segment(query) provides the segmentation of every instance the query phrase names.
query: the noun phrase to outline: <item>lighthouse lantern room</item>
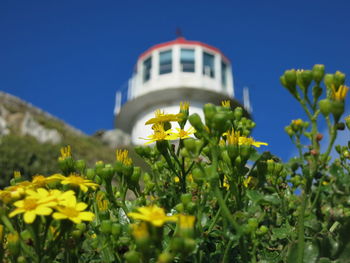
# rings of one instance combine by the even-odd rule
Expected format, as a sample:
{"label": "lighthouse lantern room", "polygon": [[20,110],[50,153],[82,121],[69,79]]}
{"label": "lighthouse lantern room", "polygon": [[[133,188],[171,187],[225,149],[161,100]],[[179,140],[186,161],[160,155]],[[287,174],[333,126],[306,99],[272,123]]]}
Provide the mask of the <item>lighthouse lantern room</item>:
{"label": "lighthouse lantern room", "polygon": [[158,44],[150,48],[140,55],[136,64],[134,72],[128,83],[126,101],[122,106],[122,95],[119,90],[116,96],[115,119],[116,128],[120,129],[131,135],[132,144],[141,144],[146,142],[140,138],[144,138],[152,133],[151,126],[145,126],[145,122],[154,116],[154,112],[158,109],[164,110],[165,113],[178,113],[179,109],[179,104],[182,100],[190,102],[190,114],[195,113],[202,115],[202,106],[209,102],[217,104],[224,100],[231,100],[231,107],[241,106],[239,102],[234,99],[234,91],[232,70],[230,61],[220,50],[214,47],[198,41],[190,41],[180,37],[175,40],[169,42]]}

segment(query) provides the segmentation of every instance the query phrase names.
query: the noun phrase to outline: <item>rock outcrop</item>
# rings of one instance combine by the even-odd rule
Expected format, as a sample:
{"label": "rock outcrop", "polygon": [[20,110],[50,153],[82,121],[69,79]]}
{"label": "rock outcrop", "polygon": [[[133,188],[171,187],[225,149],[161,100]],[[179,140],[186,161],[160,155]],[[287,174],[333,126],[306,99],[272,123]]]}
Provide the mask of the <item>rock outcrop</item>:
{"label": "rock outcrop", "polygon": [[13,133],[24,136],[28,135],[36,138],[39,142],[44,143],[48,142],[55,144],[62,142],[62,134],[56,129],[46,127],[37,120],[40,119],[45,119],[54,122],[64,130],[66,130],[78,136],[86,136],[84,133],[67,124],[63,121],[40,109],[12,95],[0,91],[0,136],[9,135],[7,134]]}

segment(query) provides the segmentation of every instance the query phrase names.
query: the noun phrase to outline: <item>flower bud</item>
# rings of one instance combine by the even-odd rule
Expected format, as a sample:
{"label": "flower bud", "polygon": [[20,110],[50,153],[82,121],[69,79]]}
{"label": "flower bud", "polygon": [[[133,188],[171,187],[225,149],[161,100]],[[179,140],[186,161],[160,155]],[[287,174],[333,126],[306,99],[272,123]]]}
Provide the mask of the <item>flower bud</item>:
{"label": "flower bud", "polygon": [[212,103],[208,103],[204,105],[203,110],[205,118],[205,122],[208,127],[210,126],[213,118],[217,111],[216,112],[216,108],[215,105],[211,104]]}
{"label": "flower bud", "polygon": [[196,130],[196,131],[200,132],[204,130],[205,129],[201,119],[199,115],[196,113],[189,116],[189,121],[191,124]]}
{"label": "flower bud", "polygon": [[242,162],[242,160],[240,156],[238,156],[237,158],[236,156],[235,162],[235,166],[237,166],[237,167],[241,166]]}
{"label": "flower bud", "polygon": [[[220,113],[216,113],[212,119],[212,124],[214,129],[217,130],[221,135],[226,129],[227,131],[226,122],[227,118],[227,114],[223,112],[218,112]],[[209,127],[208,123],[207,124]]]}
{"label": "flower bud", "polygon": [[293,68],[292,70],[289,70],[285,71],[284,75],[281,76],[280,79],[281,84],[294,96],[297,96],[296,85],[296,72]]}
{"label": "flower bud", "polygon": [[112,225],[111,221],[109,220],[103,220],[101,223],[100,227],[100,231],[105,234],[111,233]]}
{"label": "flower bud", "polygon": [[332,106],[332,104],[331,100],[327,99],[324,99],[319,101],[319,107],[321,111],[321,112],[324,116],[328,116],[330,114]]}
{"label": "flower bud", "polygon": [[335,75],[334,73],[334,84],[337,89],[339,86],[344,84],[346,76],[345,74],[339,71],[336,71]]}
{"label": "flower bud", "polygon": [[234,110],[234,118],[239,121],[242,117],[243,115],[243,109],[240,107],[236,107]]}
{"label": "flower bud", "polygon": [[192,201],[192,195],[189,193],[184,193],[186,194],[182,194],[181,197],[181,202],[185,205],[186,205],[190,202]]}
{"label": "flower bud", "polygon": [[202,183],[205,177],[205,176],[202,171],[202,170],[196,167],[196,169],[195,167],[192,171],[192,176],[195,182],[198,183]]}
{"label": "flower bud", "polygon": [[191,201],[192,202],[190,202],[185,206],[187,211],[191,214],[195,212],[197,208],[196,204],[195,203]]}
{"label": "flower bud", "polygon": [[86,175],[87,179],[92,180],[94,179],[95,175],[95,170],[91,168],[88,168],[86,171]]}
{"label": "flower bud", "polygon": [[264,225],[263,225],[261,226],[260,227],[260,228],[256,230],[256,234],[259,235],[263,235],[267,233],[268,232],[268,228]]}
{"label": "flower bud", "polygon": [[233,160],[238,156],[239,152],[239,146],[234,144],[229,144],[228,146],[227,144],[227,149],[229,157]]}
{"label": "flower bud", "polygon": [[341,116],[344,112],[345,108],[344,102],[342,101],[332,101],[331,105],[332,105],[331,109],[331,113],[333,114],[335,121],[336,122],[338,122]]}
{"label": "flower bud", "polygon": [[295,134],[293,130],[290,126],[286,126],[285,128],[285,132],[291,137]]}
{"label": "flower bud", "polygon": [[313,80],[314,78],[315,82],[319,84],[322,80],[324,76],[325,72],[325,66],[321,64],[315,64],[312,70]]}
{"label": "flower bud", "polygon": [[173,255],[168,252],[164,252],[162,253],[158,256],[157,263],[169,263],[173,262],[173,257],[174,259]]}
{"label": "flower bud", "polygon": [[325,74],[324,78],[324,82],[327,87],[327,88],[331,88],[331,87],[334,83],[334,75],[332,74]]}
{"label": "flower bud", "polygon": [[292,70],[286,70],[284,74],[286,86],[287,85],[295,88],[296,84],[297,78],[296,70],[294,69],[290,69]]}
{"label": "flower bud", "polygon": [[83,160],[77,160],[75,163],[75,168],[81,173],[83,173],[86,167],[86,162]]}
{"label": "flower bud", "polygon": [[114,170],[112,166],[108,164],[109,165],[107,165],[101,169],[99,175],[104,179],[109,181],[111,180],[113,176],[115,171]]}
{"label": "flower bud", "polygon": [[182,213],[184,211],[184,207],[183,203],[180,203],[175,206],[175,210],[179,212],[180,213]]}
{"label": "flower bud", "polygon": [[139,263],[143,261],[141,261],[141,257],[140,253],[133,250],[131,251],[129,251],[124,254],[124,257],[127,263]]}
{"label": "flower bud", "polygon": [[304,94],[306,94],[309,86],[311,82],[313,77],[312,72],[313,71],[307,70],[300,70],[302,71],[297,71],[297,82]]}

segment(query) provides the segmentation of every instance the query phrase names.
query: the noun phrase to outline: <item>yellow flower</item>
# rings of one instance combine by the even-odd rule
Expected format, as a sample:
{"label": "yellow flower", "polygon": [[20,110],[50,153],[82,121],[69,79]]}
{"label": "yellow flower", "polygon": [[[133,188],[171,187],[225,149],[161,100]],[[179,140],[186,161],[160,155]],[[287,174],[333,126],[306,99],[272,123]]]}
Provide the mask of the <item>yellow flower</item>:
{"label": "yellow flower", "polygon": [[225,176],[224,175],[223,186],[226,190],[229,190],[230,186],[228,180],[229,179]]}
{"label": "yellow flower", "polygon": [[180,102],[180,111],[188,111],[189,109],[190,103],[188,102]]}
{"label": "yellow flower", "polygon": [[56,207],[57,211],[52,214],[53,218],[57,220],[68,219],[77,224],[81,223],[81,221],[92,221],[94,217],[94,213],[87,211],[82,211],[86,209],[88,205],[82,202],[77,203],[76,198],[75,196],[70,196],[68,201],[67,199],[67,206],[60,206]]}
{"label": "yellow flower", "polygon": [[174,179],[175,184],[176,183],[180,182],[180,180],[178,176],[175,176]]}
{"label": "yellow flower", "polygon": [[298,120],[292,120],[292,125],[298,126],[302,125],[303,121],[300,119],[296,119]]}
{"label": "yellow flower", "polygon": [[75,195],[74,191],[70,190],[65,192],[63,192],[57,189],[55,189],[47,191],[47,190],[43,188],[40,188],[35,191],[31,190],[26,190],[27,197],[35,198],[41,200],[46,200],[46,202],[55,202],[57,206],[58,205],[66,205],[68,201],[71,197]]}
{"label": "yellow flower", "polygon": [[170,122],[174,121],[175,122],[181,121],[182,119],[183,114],[182,113],[174,114],[165,114],[164,111],[162,111],[158,109],[158,110],[155,111],[155,116],[156,117],[152,118],[145,123],[146,125],[158,123]]}
{"label": "yellow flower", "polygon": [[178,128],[175,129],[178,131],[177,133],[171,132],[171,134],[175,135],[177,140],[177,138],[182,139],[189,138],[190,136],[196,132],[196,131],[192,126],[186,131],[182,129]]}
{"label": "yellow flower", "polygon": [[195,221],[195,216],[189,215],[184,215],[180,214],[178,217],[178,221],[180,229],[193,229]]}
{"label": "yellow flower", "polygon": [[244,179],[243,184],[245,188],[246,186],[246,189],[249,185],[253,177],[249,176],[248,178]]}
{"label": "yellow flower", "polygon": [[30,196],[27,196],[25,199],[14,202],[14,206],[17,207],[17,208],[9,214],[9,217],[13,217],[18,214],[24,213],[24,217],[23,215],[24,220],[27,224],[31,224],[35,219],[37,215],[50,215],[52,212],[52,208],[57,205],[57,203],[53,201],[46,198],[39,193],[37,195],[43,198],[38,198]]}
{"label": "yellow flower", "polygon": [[172,135],[172,130],[170,129],[166,131],[164,129],[163,124],[158,123],[154,125],[153,130],[154,128],[154,133],[146,138],[142,138],[140,139],[149,140],[149,142],[146,142],[145,145],[150,144],[157,141],[169,140],[173,140],[177,139],[177,136],[173,134]]}
{"label": "yellow flower", "polygon": [[149,207],[143,206],[145,207],[139,207],[137,210],[140,212],[134,212],[128,213],[128,216],[134,219],[137,219],[142,220],[148,222],[157,227],[161,227],[165,222],[170,221],[176,221],[178,217],[174,216],[167,216],[164,211],[164,209],[157,206],[147,206]]}
{"label": "yellow flower", "polygon": [[229,100],[225,100],[221,102],[221,104],[223,107],[230,108],[231,106],[230,101]]}
{"label": "yellow flower", "polygon": [[71,157],[71,148],[69,144],[68,146],[64,147],[63,146],[60,150],[61,156],[57,159],[61,160],[64,160],[69,157]]}
{"label": "yellow flower", "polygon": [[349,87],[348,87],[344,85],[339,86],[338,90],[337,91],[334,85],[332,85],[332,96],[334,100],[342,101],[344,100],[346,96],[348,91],[349,91]]}
{"label": "yellow flower", "polygon": [[128,156],[128,150],[124,149],[126,150],[117,149],[116,152],[116,160],[119,161],[125,165],[131,165],[132,163],[131,157],[130,159]]}
{"label": "yellow flower", "polygon": [[262,145],[268,145],[268,144],[264,142],[260,142],[256,141],[252,138],[251,137],[249,138],[242,136],[240,137],[239,138],[239,145],[252,145],[259,148]]}
{"label": "yellow flower", "polygon": [[226,136],[228,144],[233,145],[238,145],[239,142],[240,132],[236,132],[232,129],[231,131],[228,131],[223,134],[223,136]]}
{"label": "yellow flower", "polygon": [[90,180],[84,179],[84,178],[80,176],[75,174],[71,174],[70,176],[64,178],[61,182],[61,184],[66,185],[72,185],[80,188],[81,191],[86,192],[87,192],[89,187],[93,189],[94,191],[99,185],[95,183],[94,183]]}
{"label": "yellow flower", "polygon": [[223,136],[226,136],[228,144],[233,145],[252,145],[256,147],[260,147],[262,145],[268,145],[267,143],[263,142],[259,142],[250,137],[250,138],[243,136],[241,136],[239,132],[235,132],[233,129],[230,131],[228,131],[224,133],[223,132]]}
{"label": "yellow flower", "polygon": [[16,179],[20,179],[21,177],[21,172],[19,171],[14,171],[14,178]]}
{"label": "yellow flower", "polygon": [[33,185],[29,182],[28,181],[24,181],[15,185],[7,187],[2,191],[0,193],[0,198],[3,202],[7,203],[13,200],[19,199],[20,198],[25,194],[26,190],[32,188]]}
{"label": "yellow flower", "polygon": [[102,212],[107,210],[108,208],[108,202],[105,198],[105,194],[101,191],[97,193],[96,198],[99,211],[103,211]]}
{"label": "yellow flower", "polygon": [[142,239],[146,239],[149,238],[149,234],[147,224],[144,222],[142,222],[138,224],[132,224],[132,234],[136,240]]}
{"label": "yellow flower", "polygon": [[47,185],[47,184],[61,180],[65,177],[64,176],[59,174],[54,174],[54,175],[47,177],[46,177],[42,175],[37,175],[33,176],[32,183],[35,187],[42,187]]}

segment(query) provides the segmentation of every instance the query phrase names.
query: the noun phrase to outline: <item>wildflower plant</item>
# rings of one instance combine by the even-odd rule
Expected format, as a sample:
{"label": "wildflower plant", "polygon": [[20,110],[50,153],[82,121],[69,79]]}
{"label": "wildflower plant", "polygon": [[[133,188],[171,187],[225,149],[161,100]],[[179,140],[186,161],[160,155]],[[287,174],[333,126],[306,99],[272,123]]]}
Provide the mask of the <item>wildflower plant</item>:
{"label": "wildflower plant", "polygon": [[[206,104],[203,108],[203,119],[197,114],[190,114],[190,103],[181,102],[178,114],[168,114],[158,109],[153,117],[144,124],[152,126],[152,133],[145,140],[145,146],[136,146],[135,150],[149,166],[145,171],[136,166],[125,149],[117,149],[114,163],[97,162],[94,167],[87,167],[84,161],[74,159],[72,150],[69,146],[62,148],[58,161],[61,171],[51,175],[36,175],[26,182],[17,171],[9,187],[0,190],[0,260],[7,262],[243,262],[322,262],[348,262],[350,247],[349,231],[350,227],[350,164],[350,145],[334,145],[338,132],[350,133],[350,116],[343,118],[346,96],[349,88],[345,84],[345,74],[338,71],[333,74],[326,74],[323,65],[315,65],[312,70],[287,70],[281,77],[281,83],[306,112],[304,117],[292,121],[284,129],[298,150],[298,155],[285,163],[269,151],[268,143],[262,138],[252,138],[251,132],[255,124],[241,107],[232,109],[229,101],[225,101],[220,105]],[[319,125],[322,118],[327,126],[329,141],[320,132]],[[339,154],[338,159],[329,157],[333,148]],[[323,152],[321,145],[327,145]]]}

